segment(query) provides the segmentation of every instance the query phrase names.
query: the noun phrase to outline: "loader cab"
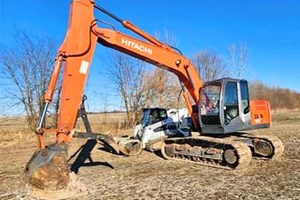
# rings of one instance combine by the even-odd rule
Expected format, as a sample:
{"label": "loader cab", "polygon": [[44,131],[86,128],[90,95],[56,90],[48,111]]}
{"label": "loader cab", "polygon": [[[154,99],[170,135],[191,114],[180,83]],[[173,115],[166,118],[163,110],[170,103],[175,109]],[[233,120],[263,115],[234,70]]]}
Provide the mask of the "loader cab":
{"label": "loader cab", "polygon": [[223,134],[232,133],[243,130],[249,129],[251,126],[251,121],[250,104],[248,88],[248,84],[246,80],[243,80],[228,78],[221,79],[205,83],[201,90],[200,95],[199,111],[199,115],[201,130],[202,134]]}
{"label": "loader cab", "polygon": [[142,121],[141,123],[143,127],[145,127],[153,124],[160,121],[166,120],[168,118],[166,109],[162,108],[146,108],[142,110],[144,111],[143,112]]}

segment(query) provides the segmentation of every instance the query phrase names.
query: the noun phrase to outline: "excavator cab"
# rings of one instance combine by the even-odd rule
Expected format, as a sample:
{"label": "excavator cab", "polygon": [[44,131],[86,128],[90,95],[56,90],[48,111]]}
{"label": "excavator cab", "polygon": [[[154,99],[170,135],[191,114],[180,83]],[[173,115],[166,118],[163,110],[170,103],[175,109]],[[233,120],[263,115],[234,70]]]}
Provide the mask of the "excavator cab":
{"label": "excavator cab", "polygon": [[256,128],[266,128],[270,126],[270,108],[268,102],[264,101],[250,101],[249,96],[248,83],[246,80],[242,80],[229,78],[223,78],[221,79],[205,83],[200,92],[199,115],[201,129],[203,134],[226,134]]}

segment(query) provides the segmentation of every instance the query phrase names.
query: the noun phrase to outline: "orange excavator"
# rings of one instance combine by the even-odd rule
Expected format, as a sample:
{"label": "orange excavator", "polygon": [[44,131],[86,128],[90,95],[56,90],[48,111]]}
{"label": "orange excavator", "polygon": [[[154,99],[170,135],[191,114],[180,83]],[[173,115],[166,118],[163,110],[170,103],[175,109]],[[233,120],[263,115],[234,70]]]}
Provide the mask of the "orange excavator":
{"label": "orange excavator", "polygon": [[[27,164],[25,171],[27,183],[32,187],[44,190],[60,190],[68,187],[70,180],[70,170],[68,166],[67,157],[68,146],[73,135],[79,107],[81,106],[85,84],[90,70],[92,58],[94,54],[96,43],[116,50],[132,56],[174,73],[178,78],[181,84],[183,97],[193,122],[193,128],[199,132],[198,136],[168,138],[161,141],[160,149],[164,158],[169,159],[186,161],[198,164],[230,169],[243,169],[250,163],[252,157],[267,159],[277,159],[283,154],[283,146],[280,140],[273,136],[256,136],[240,131],[269,127],[271,123],[271,116],[269,103],[265,101],[249,100],[248,86],[247,81],[229,78],[224,78],[209,82],[203,83],[197,71],[189,59],[185,57],[176,49],[159,41],[128,21],[124,21],[98,5],[92,0],[73,0],[70,6],[69,26],[64,40],[58,51],[55,64],[48,88],[45,95],[45,103],[42,115],[37,128],[36,133],[38,144],[38,148]],[[60,73],[64,74],[63,78],[57,127],[54,131],[44,128],[44,123],[48,107],[53,97],[57,81]],[[98,27],[99,21],[94,18],[93,10],[98,10],[109,16],[131,31],[144,39],[138,39],[109,28]],[[56,134],[56,142],[46,146],[43,135],[50,132]]]}

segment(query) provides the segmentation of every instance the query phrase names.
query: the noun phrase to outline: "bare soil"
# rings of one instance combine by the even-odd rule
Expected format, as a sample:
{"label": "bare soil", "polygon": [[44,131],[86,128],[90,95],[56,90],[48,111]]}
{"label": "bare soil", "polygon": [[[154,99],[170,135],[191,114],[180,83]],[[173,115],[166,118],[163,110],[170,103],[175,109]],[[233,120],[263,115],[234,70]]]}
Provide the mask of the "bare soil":
{"label": "bare soil", "polygon": [[[72,170],[76,172],[78,179],[88,188],[89,194],[71,199],[87,200],[92,199],[285,199],[299,199],[300,195],[300,111],[296,112],[283,112],[275,113],[273,117],[274,121],[273,126],[269,129],[254,131],[254,133],[277,136],[284,142],[285,150],[281,161],[270,161],[253,159],[248,169],[242,172],[238,172],[196,165],[189,163],[165,160],[160,156],[144,150],[140,156],[126,157],[110,153],[103,149],[102,145],[91,140],[79,139],[72,140],[69,153],[70,159],[69,163]],[[23,171],[26,164],[36,147],[34,136],[18,132],[0,131],[0,199],[34,199],[29,193],[23,181]],[[84,147],[93,149],[90,153],[86,154],[81,153]]]}

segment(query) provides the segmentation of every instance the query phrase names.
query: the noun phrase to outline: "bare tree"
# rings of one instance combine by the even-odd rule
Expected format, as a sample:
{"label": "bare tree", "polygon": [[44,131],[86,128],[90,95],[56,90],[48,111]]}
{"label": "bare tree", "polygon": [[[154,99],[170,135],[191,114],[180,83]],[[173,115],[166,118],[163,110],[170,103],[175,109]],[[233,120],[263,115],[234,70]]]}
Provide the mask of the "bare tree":
{"label": "bare tree", "polygon": [[[147,106],[151,107],[155,106],[167,108],[175,108],[179,106],[183,106],[183,99],[178,97],[180,93],[181,89],[180,84],[176,75],[164,69],[159,68],[155,68],[150,71],[147,75],[145,83],[145,87],[147,90],[146,94],[147,98]],[[175,34],[168,30],[167,28],[162,31],[156,31],[154,35],[156,39],[164,43],[172,48],[178,45],[179,42]]]}
{"label": "bare tree", "polygon": [[228,49],[230,58],[230,64],[233,68],[233,73],[232,73],[235,78],[241,78],[245,69],[247,60],[248,52],[247,48],[247,44],[244,42],[240,44],[231,44]]}
{"label": "bare tree", "polygon": [[220,56],[216,53],[212,51],[208,50],[205,50],[198,53],[192,57],[192,62],[198,71],[200,75],[202,80],[207,81],[209,81],[217,79],[226,76],[227,72],[227,66],[226,64]]}
{"label": "bare tree", "polygon": [[114,52],[110,58],[109,65],[110,65],[109,74],[113,83],[114,84],[122,99],[126,111],[127,121],[129,127],[133,126],[137,121],[141,113],[142,109],[145,105],[144,83],[145,69],[145,63],[139,60],[122,53],[118,52]]}
{"label": "bare tree", "polygon": [[149,107],[154,107],[175,108],[179,106],[183,106],[183,101],[180,101],[179,96],[181,88],[179,84],[179,82],[176,76],[165,70],[164,70],[157,68],[152,71],[148,73],[147,74],[145,80],[145,87],[144,85],[145,90],[146,104]]}
{"label": "bare tree", "polygon": [[[152,107],[156,106],[158,107],[173,108],[179,105],[183,107],[183,103],[182,99],[178,97],[180,93],[181,89],[177,76],[172,73],[162,69],[148,65],[146,70],[146,63],[116,51],[110,58],[109,65],[110,66],[109,73],[113,82],[122,98],[127,115],[127,120],[129,127],[137,122],[144,107]],[[167,30],[165,30],[162,35],[158,32],[155,33],[155,37],[169,45],[169,44],[173,45],[177,43],[176,37]],[[181,99],[181,101],[177,100]]]}
{"label": "bare tree", "polygon": [[156,39],[165,43],[170,46],[178,46],[179,42],[179,41],[176,36],[176,35],[167,29],[165,29],[161,32],[162,31],[155,31],[154,36]]}
{"label": "bare tree", "polygon": [[24,32],[16,32],[16,39],[14,43],[8,46],[1,44],[0,67],[2,91],[5,93],[5,99],[9,99],[9,106],[15,105],[17,109],[25,111],[27,118],[28,124],[31,129],[34,129],[39,118],[43,105],[43,96],[45,91],[51,74],[53,62],[55,45],[54,42],[48,39],[41,39],[33,40]]}

